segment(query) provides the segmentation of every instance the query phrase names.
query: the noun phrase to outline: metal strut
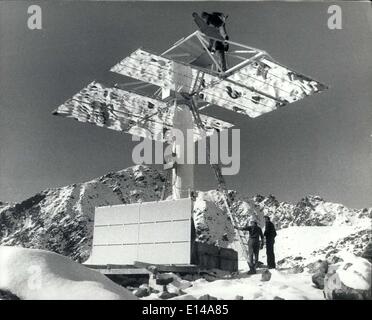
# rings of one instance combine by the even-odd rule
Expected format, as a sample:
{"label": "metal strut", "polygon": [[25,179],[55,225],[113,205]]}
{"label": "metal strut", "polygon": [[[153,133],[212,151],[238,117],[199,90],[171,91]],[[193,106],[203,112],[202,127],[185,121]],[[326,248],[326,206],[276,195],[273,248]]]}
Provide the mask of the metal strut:
{"label": "metal strut", "polygon": [[[226,187],[225,179],[222,174],[220,165],[216,164],[210,163],[210,149],[207,145],[206,156],[206,160],[211,166],[213,170],[218,183],[218,190],[221,191],[223,200],[225,205],[227,214],[238,237],[239,242],[244,256],[248,263],[248,244],[246,240],[246,237],[243,231],[236,228],[239,226],[239,222],[236,217],[232,212],[231,208],[232,204],[230,200],[230,196]],[[198,109],[194,100],[194,96],[190,96],[190,108],[198,128],[205,131],[204,123],[201,120],[200,115]]]}
{"label": "metal strut", "polygon": [[165,200],[166,191],[167,187],[167,183],[170,181],[171,175],[171,170],[165,170],[166,172],[165,178],[162,188],[161,196],[160,198],[161,200]]}

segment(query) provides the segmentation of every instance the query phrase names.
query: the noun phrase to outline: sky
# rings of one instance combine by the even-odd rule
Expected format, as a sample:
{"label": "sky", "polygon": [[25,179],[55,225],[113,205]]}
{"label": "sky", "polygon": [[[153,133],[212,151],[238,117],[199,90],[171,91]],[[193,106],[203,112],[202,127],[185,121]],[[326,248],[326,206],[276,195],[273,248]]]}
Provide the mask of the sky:
{"label": "sky", "polygon": [[[212,2],[146,3],[138,2],[31,2],[42,7],[42,30],[29,30],[26,23],[28,2],[0,2],[0,201],[20,201],[44,189],[86,181],[133,165],[131,152],[135,144],[130,135],[51,115],[54,109],[93,80],[114,82],[123,82],[124,78],[108,71],[113,65],[141,46],[159,54],[180,38],[196,31],[190,14],[195,11],[221,11],[229,15],[227,29],[231,40],[265,50],[280,63],[329,85],[328,90],[254,119],[213,107],[207,113],[235,124],[241,131],[241,169],[237,176],[226,176],[227,186],[245,195],[272,194],[282,201],[296,202],[308,194],[320,195],[326,200],[357,208],[372,206],[372,155],[371,148],[372,92],[372,12],[370,3],[337,2],[342,9],[342,30],[329,30],[327,24],[329,3],[257,2],[234,3]],[[195,189],[206,190],[217,187],[210,166],[198,166],[195,170]]]}

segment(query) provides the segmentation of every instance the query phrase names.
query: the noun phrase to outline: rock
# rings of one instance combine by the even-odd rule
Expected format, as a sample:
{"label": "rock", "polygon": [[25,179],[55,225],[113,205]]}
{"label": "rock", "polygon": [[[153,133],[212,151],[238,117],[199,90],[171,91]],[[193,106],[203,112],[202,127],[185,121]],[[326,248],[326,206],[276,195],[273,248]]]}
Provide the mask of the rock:
{"label": "rock", "polygon": [[187,275],[183,276],[183,279],[190,282],[196,280],[197,278],[197,276],[190,274],[185,274]]}
{"label": "rock", "polygon": [[261,277],[261,281],[269,281],[271,278],[271,274],[269,270],[267,269],[265,269],[262,274]]}
{"label": "rock", "polygon": [[188,288],[192,286],[192,284],[191,282],[186,280],[182,280],[181,278],[177,279],[174,279],[167,287],[168,291],[171,292],[176,292],[176,293],[183,290]]}
{"label": "rock", "polygon": [[213,282],[213,281],[217,280],[217,277],[213,275],[209,274],[205,274],[204,276],[203,274],[203,278],[209,282]]}
{"label": "rock", "polygon": [[140,288],[142,287],[139,288],[134,290],[133,293],[136,296],[140,298],[147,296],[151,295],[149,294],[151,293],[149,288],[148,287],[146,288],[144,287]]}
{"label": "rock", "polygon": [[293,272],[297,274],[298,273],[300,273],[304,272],[304,268],[301,266],[297,266],[292,269],[294,269]]}
{"label": "rock", "polygon": [[276,296],[272,299],[275,300],[285,300],[285,299],[278,296]]}
{"label": "rock", "polygon": [[168,291],[164,291],[158,295],[159,298],[164,299],[164,300],[173,298],[179,295],[175,293],[166,292]]}
{"label": "rock", "polygon": [[372,263],[372,240],[370,240],[363,252],[362,255],[362,257],[366,259],[371,263]]}
{"label": "rock", "polygon": [[8,291],[2,290],[0,290],[0,300],[20,300],[20,298],[12,293]]}
{"label": "rock", "polygon": [[312,281],[318,289],[324,289],[324,279],[326,274],[328,270],[328,262],[325,260],[319,260],[307,266],[311,274],[312,273],[313,273],[312,277]]}
{"label": "rock", "polygon": [[152,287],[145,283],[146,284],[141,284],[139,287],[139,289],[146,290],[150,293],[148,294],[155,293],[159,293],[160,291],[156,289],[152,288]]}
{"label": "rock", "polygon": [[170,293],[176,293],[174,294],[181,295],[185,293],[180,289],[175,286],[174,286],[171,284],[170,284],[166,286],[166,290],[164,290]]}
{"label": "rock", "polygon": [[343,259],[335,255],[333,256],[332,257],[327,259],[327,262],[330,264],[337,264],[335,263],[343,262]]}
{"label": "rock", "polygon": [[325,257],[328,259],[332,259],[332,258],[335,254],[339,253],[339,250],[337,248],[333,248],[331,249],[326,253]]}
{"label": "rock", "polygon": [[298,256],[293,259],[293,260],[297,261],[305,259],[301,256]]}
{"label": "rock", "polygon": [[208,295],[210,294],[206,294],[201,296],[197,299],[200,300],[217,300],[217,298],[213,296]]}
{"label": "rock", "polygon": [[312,275],[312,281],[318,289],[324,289],[324,281],[326,274],[318,271]]}
{"label": "rock", "polygon": [[284,273],[291,274],[295,274],[302,273],[304,270],[305,269],[301,266],[294,266],[294,267],[286,269],[287,270],[283,270]]}
{"label": "rock", "polygon": [[327,273],[328,269],[328,262],[324,260],[318,260],[318,261],[311,263],[306,266],[307,267],[309,272],[312,273],[323,273],[323,274]]}
{"label": "rock", "polygon": [[156,284],[160,285],[164,285],[164,286],[169,284],[169,283],[173,282],[174,279],[173,275],[167,274],[158,274],[156,278]]}
{"label": "rock", "polygon": [[344,262],[329,266],[328,271],[324,279],[324,294],[326,299],[331,300],[368,300],[372,299],[371,294],[371,263],[366,259],[359,257],[354,257],[353,259],[349,259]]}
{"label": "rock", "polygon": [[244,297],[240,295],[236,295],[234,299],[235,300],[243,300],[244,298]]}

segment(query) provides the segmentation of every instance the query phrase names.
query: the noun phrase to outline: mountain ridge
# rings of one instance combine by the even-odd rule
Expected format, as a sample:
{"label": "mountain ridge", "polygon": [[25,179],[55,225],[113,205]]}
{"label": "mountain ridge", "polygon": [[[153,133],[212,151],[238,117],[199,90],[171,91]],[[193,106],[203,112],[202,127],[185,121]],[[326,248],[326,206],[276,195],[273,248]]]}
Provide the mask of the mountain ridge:
{"label": "mountain ridge", "polygon": [[[165,178],[165,174],[147,166],[138,165],[110,173],[89,181],[56,188],[46,189],[19,203],[0,205],[0,245],[17,245],[25,247],[50,250],[68,256],[77,261],[84,262],[90,255],[95,207],[101,206],[160,200],[163,193],[169,197],[171,188]],[[230,194],[233,201],[234,211],[241,224],[246,224],[250,217],[255,216],[262,224],[264,215],[269,215],[279,230],[290,226],[333,225],[352,225],[371,218],[372,214],[372,208],[360,209],[350,209],[342,205],[324,201],[320,196],[306,196],[296,204],[278,201],[273,195],[248,197],[231,190]],[[196,228],[197,240],[212,243],[217,243],[223,246],[236,246],[235,233],[228,218],[223,209],[223,202],[221,192],[214,190],[208,191],[199,191],[195,202],[193,215]]]}

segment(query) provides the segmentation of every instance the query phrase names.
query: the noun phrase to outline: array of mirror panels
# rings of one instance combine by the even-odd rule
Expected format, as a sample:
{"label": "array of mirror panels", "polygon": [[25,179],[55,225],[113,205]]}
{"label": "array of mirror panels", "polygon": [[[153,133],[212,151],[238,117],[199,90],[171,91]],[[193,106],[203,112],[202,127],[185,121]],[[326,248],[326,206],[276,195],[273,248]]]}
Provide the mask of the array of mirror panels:
{"label": "array of mirror panels", "polygon": [[285,104],[294,102],[312,94],[320,92],[326,89],[326,86],[321,83],[301,74],[282,66],[266,57],[261,57],[232,74],[228,79],[251,87],[255,90],[262,92],[271,96]]}
{"label": "array of mirror panels", "polygon": [[[67,117],[73,118],[81,122],[91,123],[98,126],[129,133],[133,135],[160,141],[164,141],[170,139],[170,131],[173,126],[174,106],[170,105],[163,101],[120,89],[108,87],[97,82],[93,82],[55,110],[54,114]],[[201,118],[207,129],[206,135],[210,135],[214,133],[214,129],[219,130],[223,130],[232,127],[232,124],[202,114]],[[202,131],[194,125],[194,140],[202,138]]]}
{"label": "array of mirror panels", "polygon": [[322,91],[326,87],[314,80],[281,66],[268,58],[259,58],[255,61],[238,70],[226,78],[222,78],[189,65],[184,64],[138,49],[129,56],[114,66],[111,71],[171,90],[180,92],[191,93],[197,90],[201,99],[205,101],[254,118],[260,115],[274,110],[289,103],[296,101],[314,93]]}
{"label": "array of mirror panels", "polygon": [[181,92],[190,93],[195,85],[198,72],[199,71],[191,67],[157,55],[148,52],[138,48],[137,50],[114,66],[112,67],[110,71],[133,78],[174,91]]}

